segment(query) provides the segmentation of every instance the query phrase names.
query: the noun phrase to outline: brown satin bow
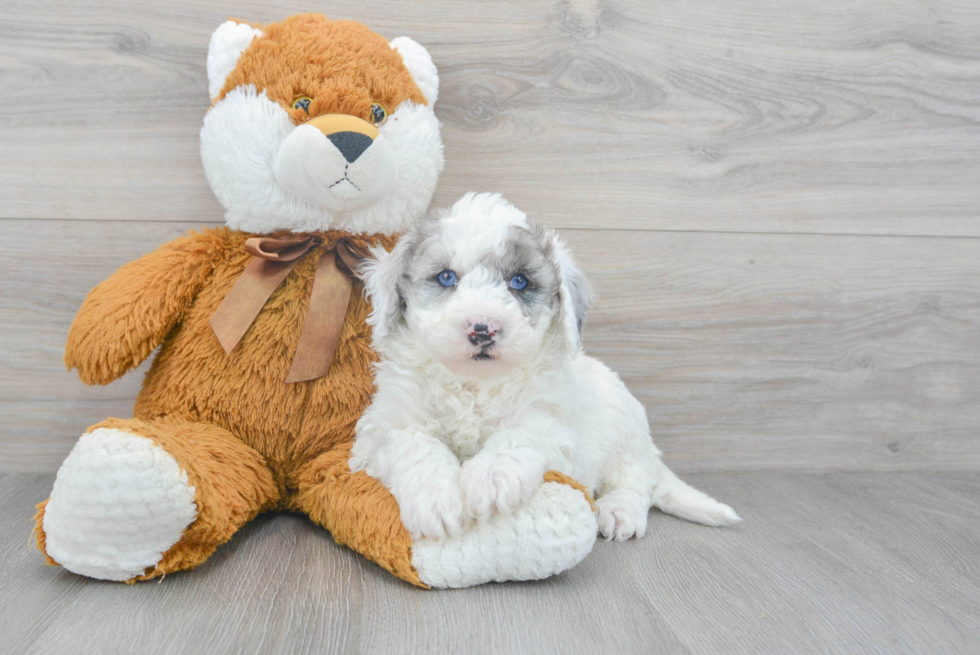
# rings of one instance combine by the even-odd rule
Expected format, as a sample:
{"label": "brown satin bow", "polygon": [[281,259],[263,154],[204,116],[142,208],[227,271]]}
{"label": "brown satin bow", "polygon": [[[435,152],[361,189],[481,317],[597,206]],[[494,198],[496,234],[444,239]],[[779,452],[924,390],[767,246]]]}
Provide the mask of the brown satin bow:
{"label": "brown satin bow", "polygon": [[[368,256],[367,251],[346,239],[342,239],[320,257],[316,270],[309,304],[298,343],[286,383],[312,380],[326,375],[332,363],[346,314],[352,287],[352,275],[360,260]],[[269,298],[295,266],[309,250],[324,243],[320,236],[297,237],[251,237],[245,243],[245,248],[253,257],[231,290],[210,320],[210,325],[226,353],[230,354],[249,328]]]}

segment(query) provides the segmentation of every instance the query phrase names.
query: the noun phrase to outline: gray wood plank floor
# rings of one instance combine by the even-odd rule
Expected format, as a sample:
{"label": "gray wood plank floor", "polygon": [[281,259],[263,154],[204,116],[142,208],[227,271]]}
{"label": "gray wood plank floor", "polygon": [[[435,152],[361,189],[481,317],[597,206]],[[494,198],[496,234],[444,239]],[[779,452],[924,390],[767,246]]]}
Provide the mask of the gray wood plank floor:
{"label": "gray wood plank floor", "polygon": [[133,586],[88,580],[46,565],[28,543],[30,505],[46,496],[52,475],[7,474],[0,477],[0,652],[12,655],[23,653],[414,653],[737,653],[977,653],[980,637],[980,473],[795,474],[755,473],[693,476],[690,481],[736,506],[746,522],[730,529],[707,529],[653,512],[647,538],[622,544],[600,542],[581,566],[548,581],[485,586],[466,590],[428,592],[410,587],[331,541],[329,534],[297,516],[269,515],[255,520],[200,569]]}

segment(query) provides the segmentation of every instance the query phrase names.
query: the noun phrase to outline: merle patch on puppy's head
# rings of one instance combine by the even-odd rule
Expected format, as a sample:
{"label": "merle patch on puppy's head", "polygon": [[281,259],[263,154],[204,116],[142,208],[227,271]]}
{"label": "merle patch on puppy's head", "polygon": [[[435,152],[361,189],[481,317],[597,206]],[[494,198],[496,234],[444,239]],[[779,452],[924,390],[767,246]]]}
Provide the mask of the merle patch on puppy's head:
{"label": "merle patch on puppy's head", "polygon": [[574,356],[580,351],[582,327],[592,297],[588,284],[557,234],[532,220],[498,194],[468,194],[448,209],[439,211],[409,230],[391,253],[380,251],[362,267],[361,274],[374,309],[370,319],[376,348],[387,358],[409,357],[434,359],[459,374],[485,378],[511,371],[537,352]]}

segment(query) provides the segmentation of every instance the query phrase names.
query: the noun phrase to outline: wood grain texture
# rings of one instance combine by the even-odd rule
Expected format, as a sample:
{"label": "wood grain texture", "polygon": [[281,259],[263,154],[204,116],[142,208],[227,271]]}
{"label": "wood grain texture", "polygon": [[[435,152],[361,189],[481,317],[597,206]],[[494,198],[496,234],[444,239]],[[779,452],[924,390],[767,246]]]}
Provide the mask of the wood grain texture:
{"label": "wood grain texture", "polygon": [[48,493],[52,475],[0,475],[0,651],[7,653],[212,653],[541,653],[600,652],[637,653],[971,653],[980,639],[980,476],[976,473],[800,474],[696,475],[690,481],[736,506],[746,522],[730,529],[709,529],[653,512],[647,538],[625,543],[599,542],[584,563],[560,576],[537,583],[497,584],[462,590],[429,592],[412,588],[333,542],[327,533],[298,516],[261,516],[195,571],[132,586],[88,580],[44,564],[27,543],[32,505]]}
{"label": "wood grain texture", "polygon": [[[980,239],[678,233],[566,230],[562,231],[601,297],[586,326],[586,349],[618,371],[648,409],[655,437],[671,465],[681,472],[761,470],[959,470],[980,468]],[[54,471],[85,427],[107,416],[128,417],[143,374],[139,370],[106,387],[85,387],[62,364],[62,352],[69,324],[88,290],[122,264],[184,231],[191,224],[0,220],[5,239],[0,249],[0,277],[13,280],[29,274],[30,284],[5,286],[0,300],[0,470]],[[44,264],[36,262],[39,244],[44,244]]]}
{"label": "wood grain texture", "polygon": [[[745,1],[550,0],[546,2],[338,0],[320,8],[297,0],[83,0],[4,0],[0,31],[0,336],[0,653],[453,653],[975,652],[980,634],[980,165],[980,5],[970,0]],[[389,38],[405,33],[429,47],[443,78],[439,104],[448,163],[434,203],[446,205],[468,190],[497,190],[544,223],[560,227],[601,296],[587,327],[587,349],[617,370],[648,409],[656,439],[674,470],[738,510],[746,522],[726,531],[708,529],[654,513],[647,539],[625,544],[600,543],[578,568],[548,581],[429,593],[406,586],[343,547],[300,516],[261,516],[197,571],[135,586],[90,581],[49,566],[27,545],[34,505],[50,491],[54,472],[85,427],[107,416],[129,416],[143,370],[104,388],[86,388],[60,361],[68,326],[87,291],[119,266],[193,227],[222,219],[199,164],[197,133],[208,104],[204,66],[209,33],[230,15],[262,23],[312,9],[366,22]]]}
{"label": "wood grain texture", "polygon": [[656,441],[676,468],[693,471],[762,469],[857,470],[977,469],[980,460],[980,241],[969,239],[915,239],[879,237],[613,232],[564,231],[601,297],[586,330],[586,349],[618,371],[647,408]]}
{"label": "wood grain texture", "polygon": [[[436,200],[446,204],[468,190],[499,190],[548,223],[561,226],[753,232],[980,235],[980,5],[970,0],[922,3],[911,0],[697,2],[630,0],[555,0],[547,2],[428,0],[424,3],[340,0],[324,7],[332,16],[365,20],[387,37],[408,34],[429,47],[443,75],[438,113],[444,125],[448,164]],[[0,162],[0,216],[11,218],[194,221],[216,221],[222,212],[206,185],[198,157],[197,135],[206,106],[205,53],[210,32],[230,15],[256,21],[274,20],[311,7],[305,2],[150,0],[7,0],[0,32]]]}

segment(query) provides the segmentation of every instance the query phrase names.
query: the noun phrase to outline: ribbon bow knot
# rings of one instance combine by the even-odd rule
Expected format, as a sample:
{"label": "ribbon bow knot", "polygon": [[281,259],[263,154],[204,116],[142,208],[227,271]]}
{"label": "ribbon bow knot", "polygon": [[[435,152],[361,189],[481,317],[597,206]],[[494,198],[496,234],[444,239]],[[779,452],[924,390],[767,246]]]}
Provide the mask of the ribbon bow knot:
{"label": "ribbon bow knot", "polygon": [[[286,382],[291,383],[312,380],[326,375],[333,360],[344,322],[353,285],[352,278],[360,260],[370,255],[365,249],[345,238],[336,242],[335,246],[322,254],[317,264],[309,304],[297,347]],[[245,241],[245,249],[253,257],[210,320],[210,325],[226,353],[231,354],[265,304],[289,273],[310,250],[324,243],[322,236],[305,237],[252,237]]]}

